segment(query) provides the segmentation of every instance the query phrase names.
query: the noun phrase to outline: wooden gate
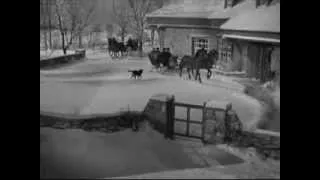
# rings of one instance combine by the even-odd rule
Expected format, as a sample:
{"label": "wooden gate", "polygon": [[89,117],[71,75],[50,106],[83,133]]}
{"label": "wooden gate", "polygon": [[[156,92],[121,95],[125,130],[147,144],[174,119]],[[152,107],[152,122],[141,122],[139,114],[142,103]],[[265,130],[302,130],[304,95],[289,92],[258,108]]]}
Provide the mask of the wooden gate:
{"label": "wooden gate", "polygon": [[[199,105],[187,104],[178,102],[174,102],[173,107],[173,109],[174,111],[176,107],[181,107],[186,109],[187,117],[186,119],[182,119],[174,117],[173,118],[173,123],[175,127],[175,122],[180,122],[184,124],[185,124],[186,130],[184,133],[174,131],[174,136],[182,136],[186,137],[199,139],[203,141],[204,133],[204,117],[205,111],[204,113],[205,107],[205,102],[203,106]],[[192,120],[190,119],[191,109],[197,109],[202,111],[202,117],[198,121]],[[200,135],[192,135],[190,132],[190,126],[193,124],[199,125],[201,126],[200,131],[201,131]],[[175,128],[176,127],[172,128],[175,129]]]}
{"label": "wooden gate", "polygon": [[[207,107],[207,104],[205,103],[202,105],[186,104],[187,103],[176,102],[173,100],[169,102],[167,116],[168,114],[167,129],[167,133],[166,137],[174,139],[175,136],[181,136],[189,138],[193,138],[201,140],[205,144],[208,142],[213,141],[218,142],[223,140],[223,128],[221,131],[220,127],[224,124],[227,112],[227,108],[225,109],[213,107]],[[179,118],[175,117],[176,113],[176,107],[178,107],[186,109],[186,118]],[[194,109],[202,111],[202,116],[195,120],[191,120],[191,111]],[[184,132],[176,132],[176,123],[180,123],[182,127],[186,127]],[[196,129],[196,134],[192,134],[190,131],[192,125],[198,125],[198,128],[193,128]]]}

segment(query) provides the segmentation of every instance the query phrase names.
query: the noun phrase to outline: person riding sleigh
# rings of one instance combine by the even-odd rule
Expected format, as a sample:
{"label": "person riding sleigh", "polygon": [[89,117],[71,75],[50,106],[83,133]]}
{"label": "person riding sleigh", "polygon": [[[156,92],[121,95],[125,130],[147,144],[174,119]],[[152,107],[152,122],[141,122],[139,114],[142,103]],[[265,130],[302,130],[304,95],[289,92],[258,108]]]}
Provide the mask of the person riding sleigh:
{"label": "person riding sleigh", "polygon": [[207,50],[202,46],[202,48],[197,51],[195,57],[199,57],[201,55],[206,55],[207,54]]}

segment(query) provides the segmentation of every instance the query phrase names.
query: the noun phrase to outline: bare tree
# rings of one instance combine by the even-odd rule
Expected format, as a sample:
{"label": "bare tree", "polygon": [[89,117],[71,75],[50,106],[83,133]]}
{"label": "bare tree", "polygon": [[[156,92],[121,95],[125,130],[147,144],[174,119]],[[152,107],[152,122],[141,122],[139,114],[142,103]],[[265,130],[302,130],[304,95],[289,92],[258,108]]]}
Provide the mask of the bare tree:
{"label": "bare tree", "polygon": [[143,50],[143,46],[144,38],[143,40],[144,31],[146,24],[146,14],[150,12],[157,8],[157,6],[156,1],[152,0],[129,0],[129,5],[131,9],[132,27],[133,30],[139,42],[138,45],[138,49],[140,52],[141,55]]}
{"label": "bare tree", "polygon": [[48,22],[48,13],[49,13],[47,9],[48,3],[47,5],[47,1],[43,0],[40,0],[40,43],[42,39],[41,33],[43,33],[44,40],[43,40],[45,48],[46,51],[48,48],[47,36]]}
{"label": "bare tree", "polygon": [[96,36],[99,35],[102,31],[102,29],[100,24],[93,24],[95,25],[91,25],[89,32],[89,39],[88,46],[94,48],[96,47],[94,46],[96,46],[98,42],[96,41],[99,41],[99,37]]}
{"label": "bare tree", "polygon": [[125,36],[127,35],[130,21],[129,7],[125,5],[123,5],[117,4],[115,0],[113,0],[113,14],[115,18],[115,21],[119,28],[119,33],[121,37],[122,42],[124,42]]}
{"label": "bare tree", "polygon": [[52,0],[47,0],[47,4],[48,18],[48,22],[49,38],[49,48],[52,49],[52,2],[51,4]]}
{"label": "bare tree", "polygon": [[[49,48],[52,49],[52,31],[54,27],[53,14],[53,10],[55,3],[56,0],[40,0],[40,31],[41,29],[43,34],[44,32],[45,43],[48,43],[44,45]],[[48,36],[49,34],[49,38]]]}
{"label": "bare tree", "polygon": [[68,49],[69,49],[72,44],[74,39],[82,33],[85,28],[89,25],[89,21],[93,14],[95,8],[93,3],[87,3],[89,2],[93,2],[95,1],[63,0],[56,0],[55,5],[55,12],[58,28],[60,32],[61,36],[62,48],[64,54],[66,54]]}

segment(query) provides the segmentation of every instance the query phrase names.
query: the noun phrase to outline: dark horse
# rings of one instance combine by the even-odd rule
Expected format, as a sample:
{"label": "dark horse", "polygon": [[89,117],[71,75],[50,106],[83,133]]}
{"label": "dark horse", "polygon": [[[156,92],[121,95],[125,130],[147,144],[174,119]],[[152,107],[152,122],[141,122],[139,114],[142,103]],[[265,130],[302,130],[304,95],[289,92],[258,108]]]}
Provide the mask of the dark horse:
{"label": "dark horse", "polygon": [[137,51],[138,49],[138,40],[129,38],[130,39],[128,39],[126,44],[127,48],[130,48],[132,52],[133,51]]}
{"label": "dark horse", "polygon": [[163,48],[163,50],[159,55],[157,59],[157,62],[164,67],[170,68],[167,66],[169,66],[169,62],[170,58],[172,55],[170,52],[169,48]]}
{"label": "dark horse", "polygon": [[153,67],[154,68],[159,69],[160,67],[160,61],[159,63],[158,58],[161,53],[158,48],[156,49],[154,48],[148,55],[150,61]]}
{"label": "dark horse", "polygon": [[[191,79],[190,71],[191,69],[192,74],[196,81],[198,79],[201,84],[202,82],[200,74],[200,69],[207,69],[207,79],[209,79],[211,77],[212,73],[211,69],[213,65],[215,65],[218,58],[218,54],[217,50],[213,49],[207,53],[205,51],[201,51],[201,50],[196,53],[196,55],[192,56],[187,56],[187,55],[183,57],[179,66],[180,72],[180,77],[182,76],[182,72],[184,68],[187,68],[189,79]],[[194,70],[196,71],[194,76]]]}
{"label": "dark horse", "polygon": [[127,49],[126,44],[125,46],[123,42],[119,42],[114,38],[108,38],[108,49],[109,53],[112,58],[116,57],[120,57],[127,54]]}

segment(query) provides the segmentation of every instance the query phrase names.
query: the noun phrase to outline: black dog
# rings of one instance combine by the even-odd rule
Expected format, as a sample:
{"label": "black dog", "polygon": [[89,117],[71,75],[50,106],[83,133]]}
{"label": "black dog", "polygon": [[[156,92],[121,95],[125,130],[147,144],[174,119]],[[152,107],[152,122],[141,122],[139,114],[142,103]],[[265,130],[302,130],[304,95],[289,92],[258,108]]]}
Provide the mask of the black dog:
{"label": "black dog", "polygon": [[141,69],[137,70],[130,70],[127,72],[131,72],[131,78],[132,78],[139,79],[137,78],[141,79],[142,78],[143,70],[144,69]]}

